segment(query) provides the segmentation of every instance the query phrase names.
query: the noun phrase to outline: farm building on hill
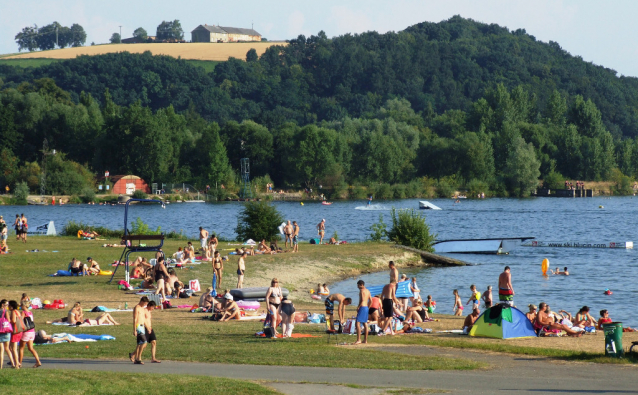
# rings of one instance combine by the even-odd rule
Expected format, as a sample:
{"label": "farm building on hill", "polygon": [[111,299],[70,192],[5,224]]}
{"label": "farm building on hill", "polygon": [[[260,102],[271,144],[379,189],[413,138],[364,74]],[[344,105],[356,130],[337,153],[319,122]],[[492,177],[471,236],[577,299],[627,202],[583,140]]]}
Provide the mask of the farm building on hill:
{"label": "farm building on hill", "polygon": [[131,195],[137,190],[141,190],[146,193],[151,193],[150,189],[148,185],[144,180],[137,176],[133,175],[117,175],[109,177],[109,181],[113,183],[112,192],[115,194],[122,194]]}
{"label": "farm building on hill", "polygon": [[261,41],[262,35],[253,29],[250,29],[218,26],[214,26],[204,24],[197,27],[191,32],[192,38],[191,42],[228,42],[251,41]]}

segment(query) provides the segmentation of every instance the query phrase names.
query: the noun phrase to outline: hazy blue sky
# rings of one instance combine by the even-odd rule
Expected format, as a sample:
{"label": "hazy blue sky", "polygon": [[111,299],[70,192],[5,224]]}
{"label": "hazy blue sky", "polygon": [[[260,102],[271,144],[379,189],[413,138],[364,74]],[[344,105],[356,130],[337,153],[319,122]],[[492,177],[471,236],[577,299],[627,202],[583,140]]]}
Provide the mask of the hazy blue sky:
{"label": "hazy blue sky", "polygon": [[283,40],[295,37],[300,34],[311,35],[323,30],[330,36],[374,30],[381,32],[398,31],[422,21],[438,22],[457,14],[486,23],[496,23],[511,29],[524,28],[542,42],[555,41],[572,54],[582,56],[585,60],[611,68],[624,75],[638,76],[638,25],[634,20],[638,12],[638,1],[632,0],[599,1],[587,0],[536,0],[532,1],[500,0],[394,0],[290,1],[209,1],[191,0],[180,1],[64,0],[0,0],[0,53],[18,52],[14,37],[24,26],[36,24],[40,26],[56,21],[67,26],[77,22],[84,27],[88,35],[87,43],[106,43],[113,32],[118,32],[121,24],[123,37],[130,37],[134,28],[143,27],[153,36],[160,21],[179,19],[188,39],[193,28],[203,23],[239,27],[250,27],[254,22],[254,28],[270,40]]}

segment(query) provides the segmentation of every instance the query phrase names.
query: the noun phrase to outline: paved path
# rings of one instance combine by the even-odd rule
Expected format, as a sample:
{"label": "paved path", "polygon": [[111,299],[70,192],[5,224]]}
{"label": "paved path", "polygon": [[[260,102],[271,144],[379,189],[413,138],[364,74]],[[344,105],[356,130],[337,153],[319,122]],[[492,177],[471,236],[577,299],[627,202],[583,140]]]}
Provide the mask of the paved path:
{"label": "paved path", "polygon": [[[486,394],[503,393],[532,393],[631,394],[638,393],[638,367],[634,365],[611,365],[587,363],[562,363],[540,358],[424,346],[381,346],[375,350],[425,356],[443,356],[467,358],[488,363],[490,368],[471,371],[401,371],[360,369],[218,364],[165,361],[159,364],[134,365],[128,361],[114,360],[43,359],[44,369],[67,369],[99,371],[189,374],[265,381],[354,384],[375,387],[402,387],[440,389],[458,393]],[[307,392],[297,385],[273,384],[280,392],[300,394]],[[332,393],[353,393],[343,387],[333,387]],[[315,388],[309,384],[307,393],[317,393]],[[25,366],[29,366],[30,361],[25,361]]]}

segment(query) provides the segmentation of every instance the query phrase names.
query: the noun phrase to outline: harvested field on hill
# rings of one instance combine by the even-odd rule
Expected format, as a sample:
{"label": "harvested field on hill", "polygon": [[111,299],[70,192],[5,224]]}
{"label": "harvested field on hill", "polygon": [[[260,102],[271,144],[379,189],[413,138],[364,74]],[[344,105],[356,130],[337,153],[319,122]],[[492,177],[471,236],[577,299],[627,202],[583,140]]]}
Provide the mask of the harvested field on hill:
{"label": "harvested field on hill", "polygon": [[120,52],[141,53],[149,51],[154,55],[165,55],[187,59],[214,61],[225,61],[232,57],[240,59],[245,59],[247,53],[251,48],[255,49],[260,57],[272,45],[288,45],[284,42],[251,42],[249,43],[155,43],[133,44],[110,44],[61,49],[45,51],[32,52],[4,57],[3,59],[18,59],[39,58],[62,59],[71,59],[81,55],[97,55]]}

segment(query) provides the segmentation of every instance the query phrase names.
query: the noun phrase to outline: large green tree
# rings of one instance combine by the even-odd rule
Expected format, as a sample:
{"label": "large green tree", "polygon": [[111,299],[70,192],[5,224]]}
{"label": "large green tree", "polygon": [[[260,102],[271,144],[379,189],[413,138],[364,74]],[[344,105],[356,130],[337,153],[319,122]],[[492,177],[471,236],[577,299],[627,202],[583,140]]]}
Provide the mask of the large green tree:
{"label": "large green tree", "polygon": [[512,143],[512,147],[507,159],[504,174],[509,184],[512,191],[519,196],[528,196],[538,184],[540,163],[536,157],[533,145],[530,143],[526,143],[522,137],[516,137]]}
{"label": "large green tree", "polygon": [[157,27],[156,32],[156,36],[158,40],[183,40],[184,34],[180,21],[176,19],[177,20],[171,21],[162,21]]}

